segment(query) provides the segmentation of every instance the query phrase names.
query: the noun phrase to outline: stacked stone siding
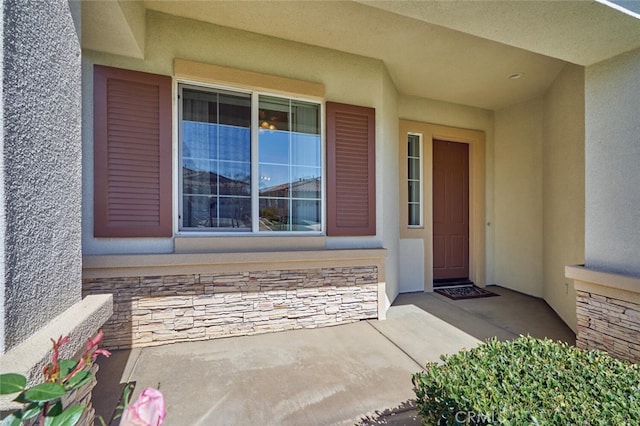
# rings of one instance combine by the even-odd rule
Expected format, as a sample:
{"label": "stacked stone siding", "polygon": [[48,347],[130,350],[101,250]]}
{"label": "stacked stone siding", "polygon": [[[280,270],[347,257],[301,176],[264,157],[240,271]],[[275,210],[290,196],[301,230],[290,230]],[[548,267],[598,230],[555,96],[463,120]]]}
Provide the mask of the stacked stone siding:
{"label": "stacked stone siding", "polygon": [[113,293],[114,302],[113,315],[103,328],[105,335],[105,346],[114,349],[157,345],[167,343],[256,334],[277,331],[333,325],[377,317],[378,301],[378,271],[376,266],[327,268],[305,270],[277,270],[248,272],[102,278],[84,278],[83,283],[83,294]]}
{"label": "stacked stone siding", "polygon": [[640,342],[637,338],[640,334],[640,305],[638,304],[584,291],[577,291],[577,320],[578,332],[576,338],[577,347],[588,349],[597,349],[605,351],[618,358],[635,362],[640,362]]}

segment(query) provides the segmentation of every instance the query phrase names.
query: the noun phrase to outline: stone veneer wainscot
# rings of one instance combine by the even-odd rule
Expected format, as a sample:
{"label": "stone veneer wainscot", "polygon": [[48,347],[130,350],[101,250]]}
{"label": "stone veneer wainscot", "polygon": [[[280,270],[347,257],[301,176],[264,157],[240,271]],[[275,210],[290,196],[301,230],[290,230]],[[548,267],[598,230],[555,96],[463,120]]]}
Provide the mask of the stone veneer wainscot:
{"label": "stone veneer wainscot", "polygon": [[577,324],[576,345],[581,348],[602,350],[617,358],[634,362],[640,362],[640,342],[638,338],[640,334],[640,279],[592,270],[581,266],[567,266],[566,271],[566,277],[574,279],[577,298],[576,302]]}
{"label": "stone veneer wainscot", "polygon": [[[226,255],[212,264],[186,265],[179,267],[129,267],[125,263],[113,268],[86,270],[82,288],[85,295],[107,293],[113,294],[114,302],[113,315],[104,327],[106,346],[112,349],[151,346],[169,343],[248,335],[287,330],[335,325],[366,319],[380,318],[384,301],[384,289],[382,259],[352,258],[349,254],[355,251],[333,251],[346,256],[340,259],[314,259],[312,255],[293,256],[298,261],[258,262],[254,260],[266,257],[264,253],[248,256],[246,261],[222,265]],[[337,266],[320,266],[328,263],[337,263]],[[190,268],[194,273],[183,273]],[[167,272],[181,270],[180,274]]]}

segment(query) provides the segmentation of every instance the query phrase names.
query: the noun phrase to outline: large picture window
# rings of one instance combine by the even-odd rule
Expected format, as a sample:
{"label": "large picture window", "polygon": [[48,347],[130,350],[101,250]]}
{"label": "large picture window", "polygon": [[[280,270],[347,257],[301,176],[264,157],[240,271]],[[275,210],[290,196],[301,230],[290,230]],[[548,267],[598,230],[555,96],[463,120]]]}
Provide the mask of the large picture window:
{"label": "large picture window", "polygon": [[181,230],[224,232],[322,232],[322,189],[323,183],[321,121],[320,104],[301,100],[180,85],[181,187]]}

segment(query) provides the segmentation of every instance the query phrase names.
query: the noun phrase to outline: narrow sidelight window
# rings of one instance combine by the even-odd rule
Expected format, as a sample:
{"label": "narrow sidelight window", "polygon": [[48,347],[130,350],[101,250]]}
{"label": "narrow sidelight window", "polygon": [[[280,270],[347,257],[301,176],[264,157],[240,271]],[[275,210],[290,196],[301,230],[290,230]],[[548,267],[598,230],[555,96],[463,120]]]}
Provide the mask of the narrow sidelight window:
{"label": "narrow sidelight window", "polygon": [[408,223],[409,227],[422,227],[422,212],[422,171],[422,135],[409,133],[407,137],[408,151]]}

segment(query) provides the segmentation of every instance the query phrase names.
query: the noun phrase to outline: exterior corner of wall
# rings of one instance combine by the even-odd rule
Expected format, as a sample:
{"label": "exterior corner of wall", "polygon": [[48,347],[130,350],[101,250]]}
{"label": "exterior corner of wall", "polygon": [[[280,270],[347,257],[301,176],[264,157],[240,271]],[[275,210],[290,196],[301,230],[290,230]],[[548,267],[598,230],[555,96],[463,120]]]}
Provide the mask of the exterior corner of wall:
{"label": "exterior corner of wall", "polygon": [[386,314],[391,305],[391,302],[386,293],[385,288],[385,282],[378,282],[378,320],[386,320]]}
{"label": "exterior corner of wall", "polygon": [[3,186],[12,189],[2,195],[2,215],[6,224],[3,228],[5,245],[1,261],[6,268],[3,272],[4,345],[6,351],[19,344],[81,298],[81,177],[81,110],[80,45],[72,13],[66,1],[52,2],[13,2],[11,7],[3,7],[3,93],[2,112],[5,118],[2,145],[3,162],[0,177]]}

